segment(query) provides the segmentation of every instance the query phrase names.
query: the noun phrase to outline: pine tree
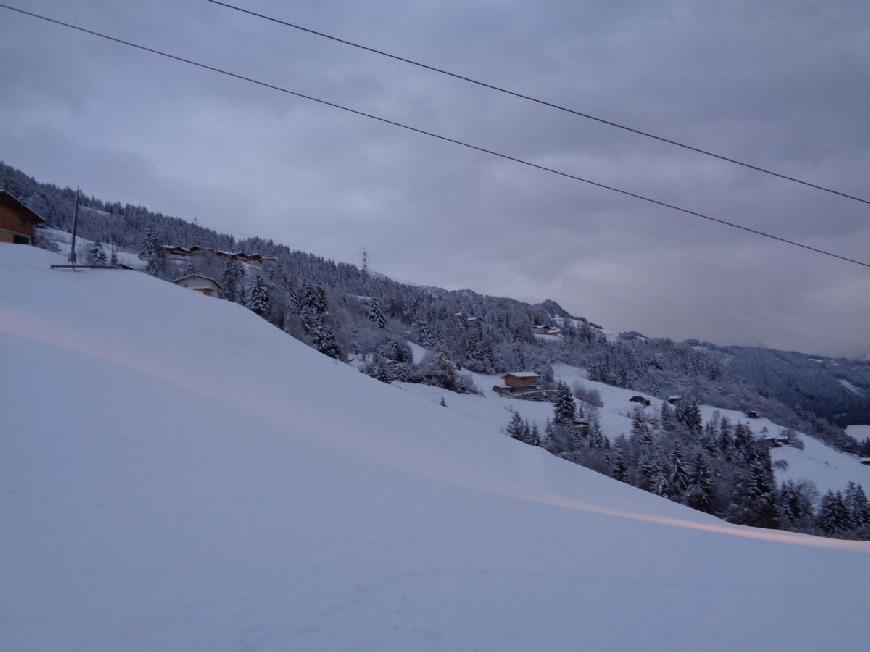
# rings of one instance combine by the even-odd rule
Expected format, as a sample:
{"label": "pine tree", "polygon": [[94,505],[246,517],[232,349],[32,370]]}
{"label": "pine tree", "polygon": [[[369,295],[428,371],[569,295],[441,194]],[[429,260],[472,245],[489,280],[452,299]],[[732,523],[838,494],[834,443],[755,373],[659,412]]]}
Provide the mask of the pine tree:
{"label": "pine tree", "polygon": [[691,507],[698,510],[710,513],[712,511],[713,497],[712,477],[708,466],[702,454],[698,453],[695,458],[692,471],[689,478],[689,484],[686,494],[686,504]]}
{"label": "pine tree", "polygon": [[625,481],[628,469],[629,468],[622,446],[618,446],[612,462],[611,473],[612,477],[620,481]]}
{"label": "pine tree", "polygon": [[731,460],[734,450],[734,441],[729,420],[727,418],[723,418],[720,424],[719,435],[717,447],[722,457],[729,461]]}
{"label": "pine tree", "polygon": [[221,282],[224,296],[227,300],[234,302],[241,302],[243,298],[241,288],[244,273],[240,263],[231,259],[227,261],[224,269]]}
{"label": "pine tree", "polygon": [[689,473],[683,462],[681,454],[679,450],[675,450],[672,457],[672,468],[669,480],[669,495],[677,501],[681,501],[684,497],[690,483],[690,478]]}
{"label": "pine tree", "polygon": [[850,525],[849,511],[840,492],[834,492],[829,490],[822,498],[818,514],[817,525],[827,536],[841,534],[848,530]]}
{"label": "pine tree", "polygon": [[751,431],[744,423],[738,423],[735,428],[734,439],[734,448],[736,452],[748,461],[752,458],[755,441]]}
{"label": "pine tree", "polygon": [[640,487],[658,495],[666,495],[668,488],[668,475],[657,450],[650,435],[647,441],[645,435],[639,440],[634,435],[628,443],[640,446],[637,465],[640,472]]}
{"label": "pine tree", "polygon": [[553,423],[561,425],[574,424],[576,415],[576,404],[573,396],[569,388],[564,383],[560,383],[556,391],[556,396],[554,400],[554,414]]}
{"label": "pine tree", "polygon": [[796,482],[788,479],[782,486],[777,495],[777,506],[784,525],[789,529],[809,530],[815,521],[814,499],[817,493],[813,484],[807,481]]}
{"label": "pine tree", "polygon": [[686,427],[691,433],[698,434],[702,433],[703,421],[697,401],[693,399],[690,401],[680,399],[676,406],[675,413],[675,420]]}
{"label": "pine tree", "polygon": [[159,242],[155,232],[150,226],[146,228],[143,248],[140,256],[146,261],[146,270],[148,274],[155,276],[162,274],[165,268],[165,257],[162,247]]}
{"label": "pine tree", "polygon": [[610,441],[604,434],[601,429],[600,422],[597,415],[596,410],[592,409],[589,413],[588,442],[589,448],[594,449],[610,449]]}
{"label": "pine tree", "polygon": [[247,293],[246,306],[252,311],[262,317],[269,313],[271,306],[271,298],[266,283],[260,274],[257,274],[254,281],[249,288]]}
{"label": "pine tree", "polygon": [[302,302],[301,310],[304,312],[310,312],[314,314],[321,315],[327,313],[327,300],[325,290],[321,287],[317,287],[308,283],[306,283],[303,289],[301,304]]}
{"label": "pine tree", "polygon": [[377,325],[377,327],[382,329],[386,328],[386,319],[380,305],[376,300],[372,300],[368,313],[368,318]]}
{"label": "pine tree", "polygon": [[537,426],[531,424],[526,420],[521,417],[518,412],[514,412],[506,428],[507,434],[514,439],[530,445],[536,446],[540,446],[540,437],[538,433]]}
{"label": "pine tree", "polygon": [[738,491],[738,495],[743,511],[743,523],[758,527],[775,528],[780,524],[777,519],[776,498],[776,488],[769,451],[770,450],[757,448],[753,446],[749,448],[751,457],[748,463],[748,468],[742,472],[742,480]]}
{"label": "pine tree", "polygon": [[631,435],[632,441],[638,445],[647,447],[652,446],[653,442],[652,432],[643,410],[638,407],[632,413],[632,418]]}
{"label": "pine tree", "polygon": [[101,243],[99,240],[95,240],[91,246],[88,253],[88,257],[90,264],[102,266],[106,264],[106,257],[105,252]]}
{"label": "pine tree", "polygon": [[868,506],[868,500],[862,485],[850,481],[848,484],[844,494],[844,501],[848,514],[850,529],[859,529],[870,523],[870,506]]}
{"label": "pine tree", "polygon": [[548,450],[556,455],[573,452],[585,447],[586,443],[576,422],[577,414],[577,407],[573,396],[569,388],[561,382],[556,391],[556,396],[553,402],[554,408],[554,414],[547,443]]}
{"label": "pine tree", "polygon": [[332,358],[341,359],[342,355],[341,350],[330,327],[320,317],[315,318],[304,322],[313,347],[320,352]]}
{"label": "pine tree", "polygon": [[384,383],[388,383],[395,379],[387,360],[384,359],[378,352],[372,356],[372,360],[362,369],[366,374]]}
{"label": "pine tree", "polygon": [[518,412],[514,411],[506,429],[506,432],[511,438],[522,441],[524,438],[526,431],[526,425]]}
{"label": "pine tree", "polygon": [[718,436],[717,430],[715,422],[712,420],[705,423],[701,443],[701,444],[706,451],[711,455],[713,455],[717,452]]}
{"label": "pine tree", "polygon": [[530,426],[528,434],[528,438],[526,442],[530,445],[537,446],[541,446],[541,438],[537,424],[533,423]]}

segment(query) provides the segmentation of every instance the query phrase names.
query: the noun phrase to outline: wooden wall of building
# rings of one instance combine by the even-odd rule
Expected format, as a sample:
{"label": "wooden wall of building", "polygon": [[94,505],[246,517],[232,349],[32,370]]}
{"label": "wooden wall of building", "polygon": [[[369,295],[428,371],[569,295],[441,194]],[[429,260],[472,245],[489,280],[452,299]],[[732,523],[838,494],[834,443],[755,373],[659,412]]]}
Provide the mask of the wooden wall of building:
{"label": "wooden wall of building", "polygon": [[11,242],[15,241],[14,234],[25,236],[32,242],[34,233],[34,225],[33,221],[22,215],[11,207],[0,204],[0,242]]}

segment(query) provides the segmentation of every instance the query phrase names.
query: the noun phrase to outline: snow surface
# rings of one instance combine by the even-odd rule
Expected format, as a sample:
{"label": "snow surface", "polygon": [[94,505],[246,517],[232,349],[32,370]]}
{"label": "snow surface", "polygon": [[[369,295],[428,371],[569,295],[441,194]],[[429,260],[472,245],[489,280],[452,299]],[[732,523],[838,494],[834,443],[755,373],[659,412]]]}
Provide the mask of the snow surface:
{"label": "snow surface", "polygon": [[853,393],[860,396],[864,396],[864,392],[846,379],[838,379],[838,381],[844,388]]}
{"label": "snow surface", "polygon": [[319,355],[236,304],[209,298],[132,271],[49,271],[62,258],[29,246],[0,245],[0,502],[4,531],[0,570],[0,649],[17,651],[442,650],[773,650],[866,650],[870,545],[734,526],[625,485],[511,440],[482,424]]}
{"label": "snow surface", "polygon": [[846,427],[846,433],[852,437],[857,441],[861,442],[870,437],[870,425],[850,425]]}

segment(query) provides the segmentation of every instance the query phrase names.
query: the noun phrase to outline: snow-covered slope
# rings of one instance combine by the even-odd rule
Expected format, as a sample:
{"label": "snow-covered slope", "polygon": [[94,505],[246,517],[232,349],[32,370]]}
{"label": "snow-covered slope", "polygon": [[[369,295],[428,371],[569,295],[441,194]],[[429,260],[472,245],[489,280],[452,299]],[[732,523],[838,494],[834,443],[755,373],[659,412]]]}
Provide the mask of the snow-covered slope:
{"label": "snow-covered slope", "polygon": [[388,650],[865,649],[870,545],[731,526],[506,439],[495,430],[319,355],[235,304],[208,298],[132,271],[60,272],[47,269],[60,257],[28,247],[0,245],[0,512],[4,528],[0,568],[0,649],[33,652],[44,650]]}
{"label": "snow-covered slope", "polygon": [[849,425],[846,429],[847,434],[853,437],[857,441],[862,442],[866,439],[870,439],[870,425]]}
{"label": "snow-covered slope", "polygon": [[[491,386],[502,383],[498,375],[470,374],[482,395],[455,394],[436,387],[409,383],[394,383],[406,392],[427,398],[431,403],[439,403],[444,396],[448,408],[468,417],[490,430],[499,430],[505,427],[513,411],[536,424],[542,432],[546,419],[552,417],[553,409],[551,404],[502,397],[493,391]],[[780,483],[789,480],[811,480],[819,490],[819,497],[828,490],[842,491],[849,482],[857,482],[870,488],[870,466],[862,465],[858,457],[837,450],[811,437],[799,434],[804,443],[804,449],[789,447],[775,448],[770,452],[774,461],[785,460],[788,464],[787,469],[775,468],[775,474]],[[578,383],[599,392],[603,405],[598,412],[602,430],[612,441],[621,435],[629,436],[631,429],[631,414],[638,404],[630,401],[631,397],[639,394],[649,399],[652,404],[644,409],[652,416],[661,411],[661,400],[644,393],[588,380],[584,369],[560,363],[553,366],[554,377],[572,387]],[[735,423],[744,422],[758,437],[766,433],[779,434],[784,428],[766,418],[749,419],[741,412],[702,404],[700,408],[704,419],[709,420],[715,412]],[[411,348],[417,361],[426,352],[414,343]],[[861,426],[850,426],[852,433],[860,433]]]}
{"label": "snow-covered slope", "polygon": [[[63,256],[68,256],[71,248],[72,236],[69,232],[40,226],[37,230],[37,237],[41,246],[44,241],[50,243],[59,250]],[[116,256],[119,262],[134,269],[141,270],[145,268],[145,263],[138,255],[121,249],[116,249]],[[89,253],[94,243],[90,240],[77,235],[76,242],[76,253],[79,265],[87,262]],[[101,246],[108,260],[111,254],[111,245],[104,243]],[[65,261],[58,261],[65,264]]]}

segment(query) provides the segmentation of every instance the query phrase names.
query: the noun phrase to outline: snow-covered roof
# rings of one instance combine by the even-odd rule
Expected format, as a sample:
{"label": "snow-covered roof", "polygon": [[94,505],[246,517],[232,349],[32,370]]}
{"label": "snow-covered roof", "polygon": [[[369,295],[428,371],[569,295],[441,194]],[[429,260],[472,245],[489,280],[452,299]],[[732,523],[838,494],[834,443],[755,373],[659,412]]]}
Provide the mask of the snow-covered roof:
{"label": "snow-covered roof", "polygon": [[513,376],[519,378],[536,378],[540,377],[540,374],[534,372],[528,371],[523,371],[519,372],[508,372],[502,375],[507,377],[508,375]]}
{"label": "snow-covered roof", "polygon": [[214,279],[210,277],[203,275],[193,273],[195,274],[189,274],[175,279],[173,282],[177,284],[186,280],[199,279],[207,281],[212,283],[220,289],[223,287]]}
{"label": "snow-covered roof", "polygon": [[13,206],[18,212],[37,224],[45,221],[44,219],[28,207],[16,197],[7,191],[3,189],[0,193],[0,203]]}
{"label": "snow-covered roof", "polygon": [[788,439],[788,437],[780,433],[779,434],[775,433],[765,432],[760,435],[760,438],[764,440],[782,440],[784,441]]}

